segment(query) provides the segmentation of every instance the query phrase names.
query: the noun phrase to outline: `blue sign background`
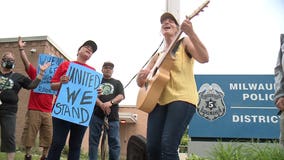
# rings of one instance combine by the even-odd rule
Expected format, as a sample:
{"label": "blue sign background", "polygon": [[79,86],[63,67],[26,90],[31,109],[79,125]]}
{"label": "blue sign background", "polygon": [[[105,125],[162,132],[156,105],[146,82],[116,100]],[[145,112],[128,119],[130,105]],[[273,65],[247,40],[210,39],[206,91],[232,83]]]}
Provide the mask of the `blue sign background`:
{"label": "blue sign background", "polygon": [[97,95],[97,90],[101,83],[102,78],[102,74],[95,71],[86,67],[74,63],[70,63],[66,75],[68,75],[70,79],[68,83],[62,85],[59,92],[58,96],[53,108],[52,116],[55,117],[84,126],[88,126],[95,106]]}
{"label": "blue sign background", "polygon": [[215,83],[219,85],[224,93],[224,97],[223,98],[225,106],[225,114],[213,120],[209,120],[203,117],[197,112],[194,116],[189,126],[189,137],[210,138],[253,138],[274,139],[278,139],[279,135],[279,122],[280,118],[277,114],[278,111],[273,102],[274,88],[274,75],[195,75],[198,91],[202,85],[206,83],[210,84]]}
{"label": "blue sign background", "polygon": [[43,76],[41,81],[37,88],[34,89],[34,92],[40,93],[53,94],[55,95],[58,92],[56,91],[51,89],[50,82],[50,81],[54,74],[57,68],[63,61],[63,59],[58,57],[53,56],[46,54],[43,53],[39,54],[39,56],[37,70],[37,74],[39,74],[40,70],[40,66],[38,65],[42,65],[47,62],[51,62],[51,64],[45,71],[45,72],[44,76]]}

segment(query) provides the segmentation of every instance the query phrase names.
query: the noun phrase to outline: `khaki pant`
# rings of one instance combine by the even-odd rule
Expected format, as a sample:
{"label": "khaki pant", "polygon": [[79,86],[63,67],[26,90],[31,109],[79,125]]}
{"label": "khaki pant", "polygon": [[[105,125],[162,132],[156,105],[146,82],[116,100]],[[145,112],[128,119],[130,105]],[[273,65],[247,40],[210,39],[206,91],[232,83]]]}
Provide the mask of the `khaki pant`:
{"label": "khaki pant", "polygon": [[25,125],[23,131],[22,138],[22,142],[24,146],[29,147],[33,147],[35,144],[35,140],[37,137],[38,132],[39,134],[39,146],[42,147],[49,147],[51,143],[52,137],[52,120],[51,113],[47,113],[39,111],[32,110],[28,110],[26,114]]}

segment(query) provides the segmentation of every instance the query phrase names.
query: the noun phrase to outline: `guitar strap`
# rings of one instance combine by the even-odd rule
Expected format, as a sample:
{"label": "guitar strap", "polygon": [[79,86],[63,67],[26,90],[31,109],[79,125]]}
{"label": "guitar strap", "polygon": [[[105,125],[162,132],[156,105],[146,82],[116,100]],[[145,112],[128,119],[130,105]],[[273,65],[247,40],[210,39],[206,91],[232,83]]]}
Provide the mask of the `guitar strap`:
{"label": "guitar strap", "polygon": [[[184,38],[185,37],[181,38],[182,39],[178,40],[175,46],[172,51],[172,54],[175,55],[178,49],[180,44]],[[185,51],[190,59],[191,58],[192,58],[191,54],[186,50]]]}
{"label": "guitar strap", "polygon": [[[155,54],[159,49],[163,43],[165,41],[163,40],[162,40],[159,46],[154,52],[151,56],[143,66],[142,68],[143,68],[147,65],[150,60]],[[124,89],[128,86],[137,75],[138,74],[137,72],[125,86]]]}
{"label": "guitar strap", "polygon": [[105,160],[106,158],[106,154],[107,148],[106,150],[107,146],[106,147],[107,143],[107,133],[109,129],[109,124],[107,116],[105,116],[104,119],[104,123],[102,127],[102,130],[103,134],[102,132],[101,145],[101,160]]}

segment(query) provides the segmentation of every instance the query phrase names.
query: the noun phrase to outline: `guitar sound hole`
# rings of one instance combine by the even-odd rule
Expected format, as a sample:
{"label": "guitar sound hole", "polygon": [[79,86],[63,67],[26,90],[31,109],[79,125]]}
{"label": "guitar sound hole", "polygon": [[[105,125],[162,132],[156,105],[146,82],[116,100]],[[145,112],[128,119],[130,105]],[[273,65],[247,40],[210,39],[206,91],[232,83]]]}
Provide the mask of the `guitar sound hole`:
{"label": "guitar sound hole", "polygon": [[157,66],[153,71],[152,76],[153,78],[155,76],[158,70]]}
{"label": "guitar sound hole", "polygon": [[148,86],[148,82],[147,81],[144,85],[144,86],[147,91]]}

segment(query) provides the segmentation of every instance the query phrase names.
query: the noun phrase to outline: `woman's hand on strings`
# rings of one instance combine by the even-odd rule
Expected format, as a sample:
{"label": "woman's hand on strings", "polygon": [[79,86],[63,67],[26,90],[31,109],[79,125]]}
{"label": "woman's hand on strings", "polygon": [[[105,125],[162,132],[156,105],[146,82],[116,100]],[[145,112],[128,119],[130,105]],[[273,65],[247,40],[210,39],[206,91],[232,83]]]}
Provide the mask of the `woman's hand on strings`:
{"label": "woman's hand on strings", "polygon": [[150,73],[150,70],[146,69],[143,69],[139,71],[137,79],[137,84],[140,88],[141,87],[146,83],[148,74]]}

